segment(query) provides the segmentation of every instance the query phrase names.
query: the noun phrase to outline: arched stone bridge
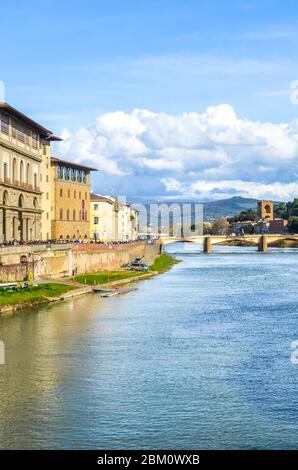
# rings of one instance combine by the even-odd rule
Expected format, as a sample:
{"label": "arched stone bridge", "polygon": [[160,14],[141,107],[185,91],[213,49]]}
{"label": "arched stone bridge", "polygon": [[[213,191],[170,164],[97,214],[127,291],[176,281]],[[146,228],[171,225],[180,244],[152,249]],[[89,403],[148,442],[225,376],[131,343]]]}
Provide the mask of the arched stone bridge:
{"label": "arched stone bridge", "polygon": [[268,243],[280,240],[294,240],[298,241],[298,234],[252,234],[254,235],[234,236],[236,237],[218,235],[214,235],[196,236],[184,238],[166,237],[161,237],[160,240],[163,244],[167,244],[177,242],[193,242],[203,244],[203,251],[206,253],[212,253],[212,246],[219,243],[234,240],[232,241],[237,241],[252,242],[258,245],[258,251],[263,252],[267,252],[268,248]]}

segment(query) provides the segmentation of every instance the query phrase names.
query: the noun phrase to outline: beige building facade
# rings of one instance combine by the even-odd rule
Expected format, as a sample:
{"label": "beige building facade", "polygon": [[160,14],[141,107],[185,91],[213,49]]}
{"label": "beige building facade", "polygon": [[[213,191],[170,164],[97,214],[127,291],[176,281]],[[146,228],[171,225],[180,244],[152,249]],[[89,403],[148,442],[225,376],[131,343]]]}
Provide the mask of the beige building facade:
{"label": "beige building facade", "polygon": [[[50,234],[50,201],[49,168],[50,144],[52,140],[61,140],[54,136],[51,132],[8,104],[0,102],[0,242],[6,242],[14,240],[25,241],[46,239]],[[43,197],[47,192],[49,197]]]}
{"label": "beige building facade", "polygon": [[52,156],[51,161],[51,238],[65,240],[89,240],[90,236],[90,172],[97,169],[65,161]]}
{"label": "beige building facade", "polygon": [[91,194],[90,199],[90,239],[106,242],[110,241],[114,241],[118,239],[116,231],[116,225],[117,215],[115,203],[115,199],[110,197],[93,194]]}
{"label": "beige building facade", "polygon": [[138,238],[138,211],[133,206],[114,197],[91,194],[90,201],[90,238],[94,240],[103,241],[122,241],[120,242],[135,240]]}

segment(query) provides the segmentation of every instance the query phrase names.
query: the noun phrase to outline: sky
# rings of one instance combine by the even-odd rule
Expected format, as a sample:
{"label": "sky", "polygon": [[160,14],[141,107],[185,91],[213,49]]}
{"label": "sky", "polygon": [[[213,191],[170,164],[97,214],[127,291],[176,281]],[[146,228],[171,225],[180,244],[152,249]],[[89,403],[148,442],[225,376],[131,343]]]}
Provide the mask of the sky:
{"label": "sky", "polygon": [[63,144],[53,146],[53,153],[66,159],[95,166],[99,171],[92,176],[92,189],[101,194],[121,194],[131,200],[155,200],[192,199],[203,201],[238,195],[287,201],[298,195],[298,105],[291,101],[291,83],[298,79],[298,6],[296,1],[256,0],[141,0],[111,1],[93,0],[29,0],[25,2],[0,0],[1,35],[2,41],[0,68],[0,78],[5,84],[6,101],[64,138]]}

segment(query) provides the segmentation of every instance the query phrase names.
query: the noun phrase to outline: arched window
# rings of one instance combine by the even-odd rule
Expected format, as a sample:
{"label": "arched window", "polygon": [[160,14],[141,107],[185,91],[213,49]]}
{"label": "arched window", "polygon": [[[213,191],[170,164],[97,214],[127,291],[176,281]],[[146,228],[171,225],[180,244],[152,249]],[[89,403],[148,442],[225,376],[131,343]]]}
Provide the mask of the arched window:
{"label": "arched window", "polygon": [[64,219],[63,218],[63,211],[64,210],[60,209],[60,220]]}
{"label": "arched window", "polygon": [[67,221],[69,221],[69,216],[70,212],[68,208],[67,210]]}
{"label": "arched window", "polygon": [[12,176],[13,183],[14,182],[16,182],[17,178],[17,162],[15,157],[13,160]]}
{"label": "arched window", "polygon": [[24,181],[24,164],[22,159],[20,162],[20,183],[23,183]]}
{"label": "arched window", "polygon": [[73,210],[73,221],[77,220],[76,219],[76,212],[77,211]]}
{"label": "arched window", "polygon": [[33,201],[34,209],[38,209],[38,201],[36,197],[35,197]]}
{"label": "arched window", "polygon": [[60,197],[63,197],[63,190],[61,187],[60,192]]}
{"label": "arched window", "polygon": [[24,199],[22,195],[20,195],[18,201],[18,206],[19,208],[23,208],[24,206]]}
{"label": "arched window", "polygon": [[76,199],[76,191],[74,191],[74,199]]}
{"label": "arched window", "polygon": [[27,163],[26,174],[26,183],[29,184],[30,184],[30,165],[31,164]]}

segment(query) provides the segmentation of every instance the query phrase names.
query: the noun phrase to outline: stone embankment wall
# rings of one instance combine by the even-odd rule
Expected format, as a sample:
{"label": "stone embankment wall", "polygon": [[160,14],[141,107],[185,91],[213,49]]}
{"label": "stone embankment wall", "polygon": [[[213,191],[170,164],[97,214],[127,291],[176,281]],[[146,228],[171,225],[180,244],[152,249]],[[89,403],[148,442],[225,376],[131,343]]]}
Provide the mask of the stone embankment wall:
{"label": "stone embankment wall", "polygon": [[144,242],[135,242],[135,243],[124,245],[116,245],[112,247],[90,244],[68,245],[48,245],[44,244],[40,245],[0,247],[0,282],[18,281],[23,280],[26,275],[32,275],[35,279],[42,278],[52,278],[57,279],[78,274],[108,270],[115,270],[137,257],[141,257],[151,265],[160,253],[163,246],[159,243],[147,244]]}

